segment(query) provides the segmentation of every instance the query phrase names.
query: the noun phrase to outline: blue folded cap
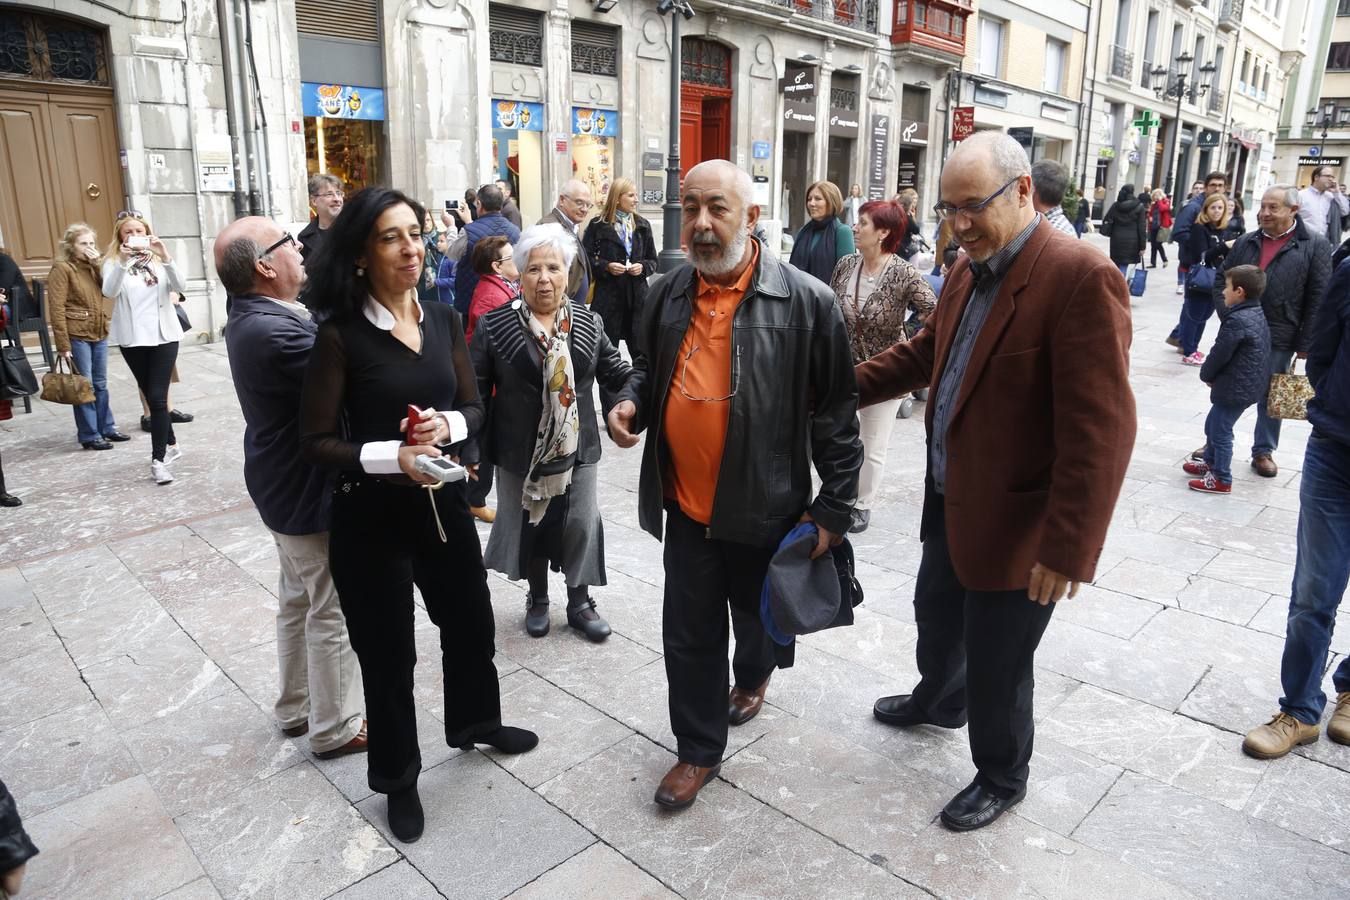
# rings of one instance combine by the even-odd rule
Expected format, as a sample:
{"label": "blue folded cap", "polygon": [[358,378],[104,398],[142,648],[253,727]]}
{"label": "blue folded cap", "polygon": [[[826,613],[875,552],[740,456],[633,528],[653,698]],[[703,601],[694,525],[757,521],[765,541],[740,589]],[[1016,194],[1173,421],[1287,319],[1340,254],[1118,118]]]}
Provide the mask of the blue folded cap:
{"label": "blue folded cap", "polygon": [[766,631],[775,642],[783,646],[791,644],[797,635],[815,632],[837,624],[851,624],[851,602],[847,623],[840,622],[841,584],[834,553],[824,554],[813,561],[810,556],[818,541],[818,530],[813,522],[805,522],[796,526],[783,540],[769,564],[761,594],[760,615]]}

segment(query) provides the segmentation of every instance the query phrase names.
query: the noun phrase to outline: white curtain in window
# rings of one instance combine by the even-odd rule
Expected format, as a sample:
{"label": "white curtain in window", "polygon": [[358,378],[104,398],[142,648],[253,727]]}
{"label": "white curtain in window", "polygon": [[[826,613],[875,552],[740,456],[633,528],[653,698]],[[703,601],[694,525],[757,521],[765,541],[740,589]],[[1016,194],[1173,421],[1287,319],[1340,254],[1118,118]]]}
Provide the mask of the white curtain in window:
{"label": "white curtain in window", "polygon": [[1044,90],[1053,93],[1060,93],[1062,89],[1065,69],[1067,64],[1067,44],[1054,39],[1046,39]]}
{"label": "white curtain in window", "polygon": [[980,22],[979,51],[979,73],[992,77],[1000,77],[1003,39],[1003,22],[985,17],[981,17]]}

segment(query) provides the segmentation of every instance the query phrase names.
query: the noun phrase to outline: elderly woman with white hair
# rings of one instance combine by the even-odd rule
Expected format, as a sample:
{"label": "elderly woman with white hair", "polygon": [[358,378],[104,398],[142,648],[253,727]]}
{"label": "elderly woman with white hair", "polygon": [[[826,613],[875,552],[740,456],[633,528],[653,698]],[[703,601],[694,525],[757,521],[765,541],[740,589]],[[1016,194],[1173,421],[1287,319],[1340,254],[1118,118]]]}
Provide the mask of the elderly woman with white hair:
{"label": "elderly woman with white hair", "polygon": [[548,569],[564,573],[568,594],[567,623],[594,642],[604,641],[611,627],[599,615],[588,589],[606,583],[601,519],[598,508],[596,466],[602,453],[592,390],[596,381],[614,395],[625,387],[632,371],[606,336],[601,318],[564,293],[577,242],[557,224],[528,227],[514,247],[514,262],[520,274],[521,298],[481,316],[470,347],[480,394],[487,406],[487,420],[480,439],[483,462],[497,466],[498,509],[485,554],[485,564],[515,580],[528,579],[526,630],[534,638],[549,632]]}

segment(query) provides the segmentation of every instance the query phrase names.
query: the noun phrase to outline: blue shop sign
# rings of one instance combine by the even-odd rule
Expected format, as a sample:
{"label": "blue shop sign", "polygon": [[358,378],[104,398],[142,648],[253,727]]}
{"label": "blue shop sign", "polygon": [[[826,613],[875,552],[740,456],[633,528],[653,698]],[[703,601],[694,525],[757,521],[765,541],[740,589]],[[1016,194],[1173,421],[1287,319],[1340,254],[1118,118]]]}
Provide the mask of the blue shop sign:
{"label": "blue shop sign", "polygon": [[543,132],[544,112],[543,104],[512,100],[492,99],[492,128],[497,129]]}
{"label": "blue shop sign", "polygon": [[572,134],[589,135],[597,137],[618,137],[618,111],[580,107],[574,107],[572,111]]}
{"label": "blue shop sign", "polygon": [[385,120],[383,89],[371,87],[303,82],[302,87],[302,107],[304,116],[366,120]]}
{"label": "blue shop sign", "polygon": [[769,159],[771,154],[771,146],[770,142],[764,141],[754,141],[752,144],[752,154],[754,159]]}

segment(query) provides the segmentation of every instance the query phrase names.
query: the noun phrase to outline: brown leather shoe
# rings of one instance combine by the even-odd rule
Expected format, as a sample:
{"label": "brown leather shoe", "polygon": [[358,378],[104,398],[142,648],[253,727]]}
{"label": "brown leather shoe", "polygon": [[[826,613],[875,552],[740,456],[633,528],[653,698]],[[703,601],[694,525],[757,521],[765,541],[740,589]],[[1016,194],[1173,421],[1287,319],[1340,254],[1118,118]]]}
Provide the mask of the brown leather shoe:
{"label": "brown leather shoe", "polygon": [[1255,470],[1259,476],[1270,478],[1275,477],[1278,473],[1278,468],[1270,454],[1262,454],[1253,458],[1251,462],[1251,468]]}
{"label": "brown leather shoe", "polygon": [[738,726],[743,724],[756,716],[760,710],[763,704],[769,679],[752,691],[748,691],[738,687],[733,687],[730,692],[729,699],[728,719],[731,726]]}
{"label": "brown leather shoe", "polygon": [[1340,744],[1350,745],[1350,691],[1338,692],[1336,706],[1326,728],[1327,737]]}
{"label": "brown leather shoe", "polygon": [[356,736],[345,744],[331,750],[314,753],[315,757],[322,760],[328,760],[347,755],[365,752],[368,750],[367,720],[363,719],[360,730]]}
{"label": "brown leather shoe", "polygon": [[720,764],[712,767],[701,767],[686,763],[678,763],[663,778],[655,795],[655,802],[665,808],[675,810],[682,809],[692,804],[703,786],[718,775],[720,771]]}

